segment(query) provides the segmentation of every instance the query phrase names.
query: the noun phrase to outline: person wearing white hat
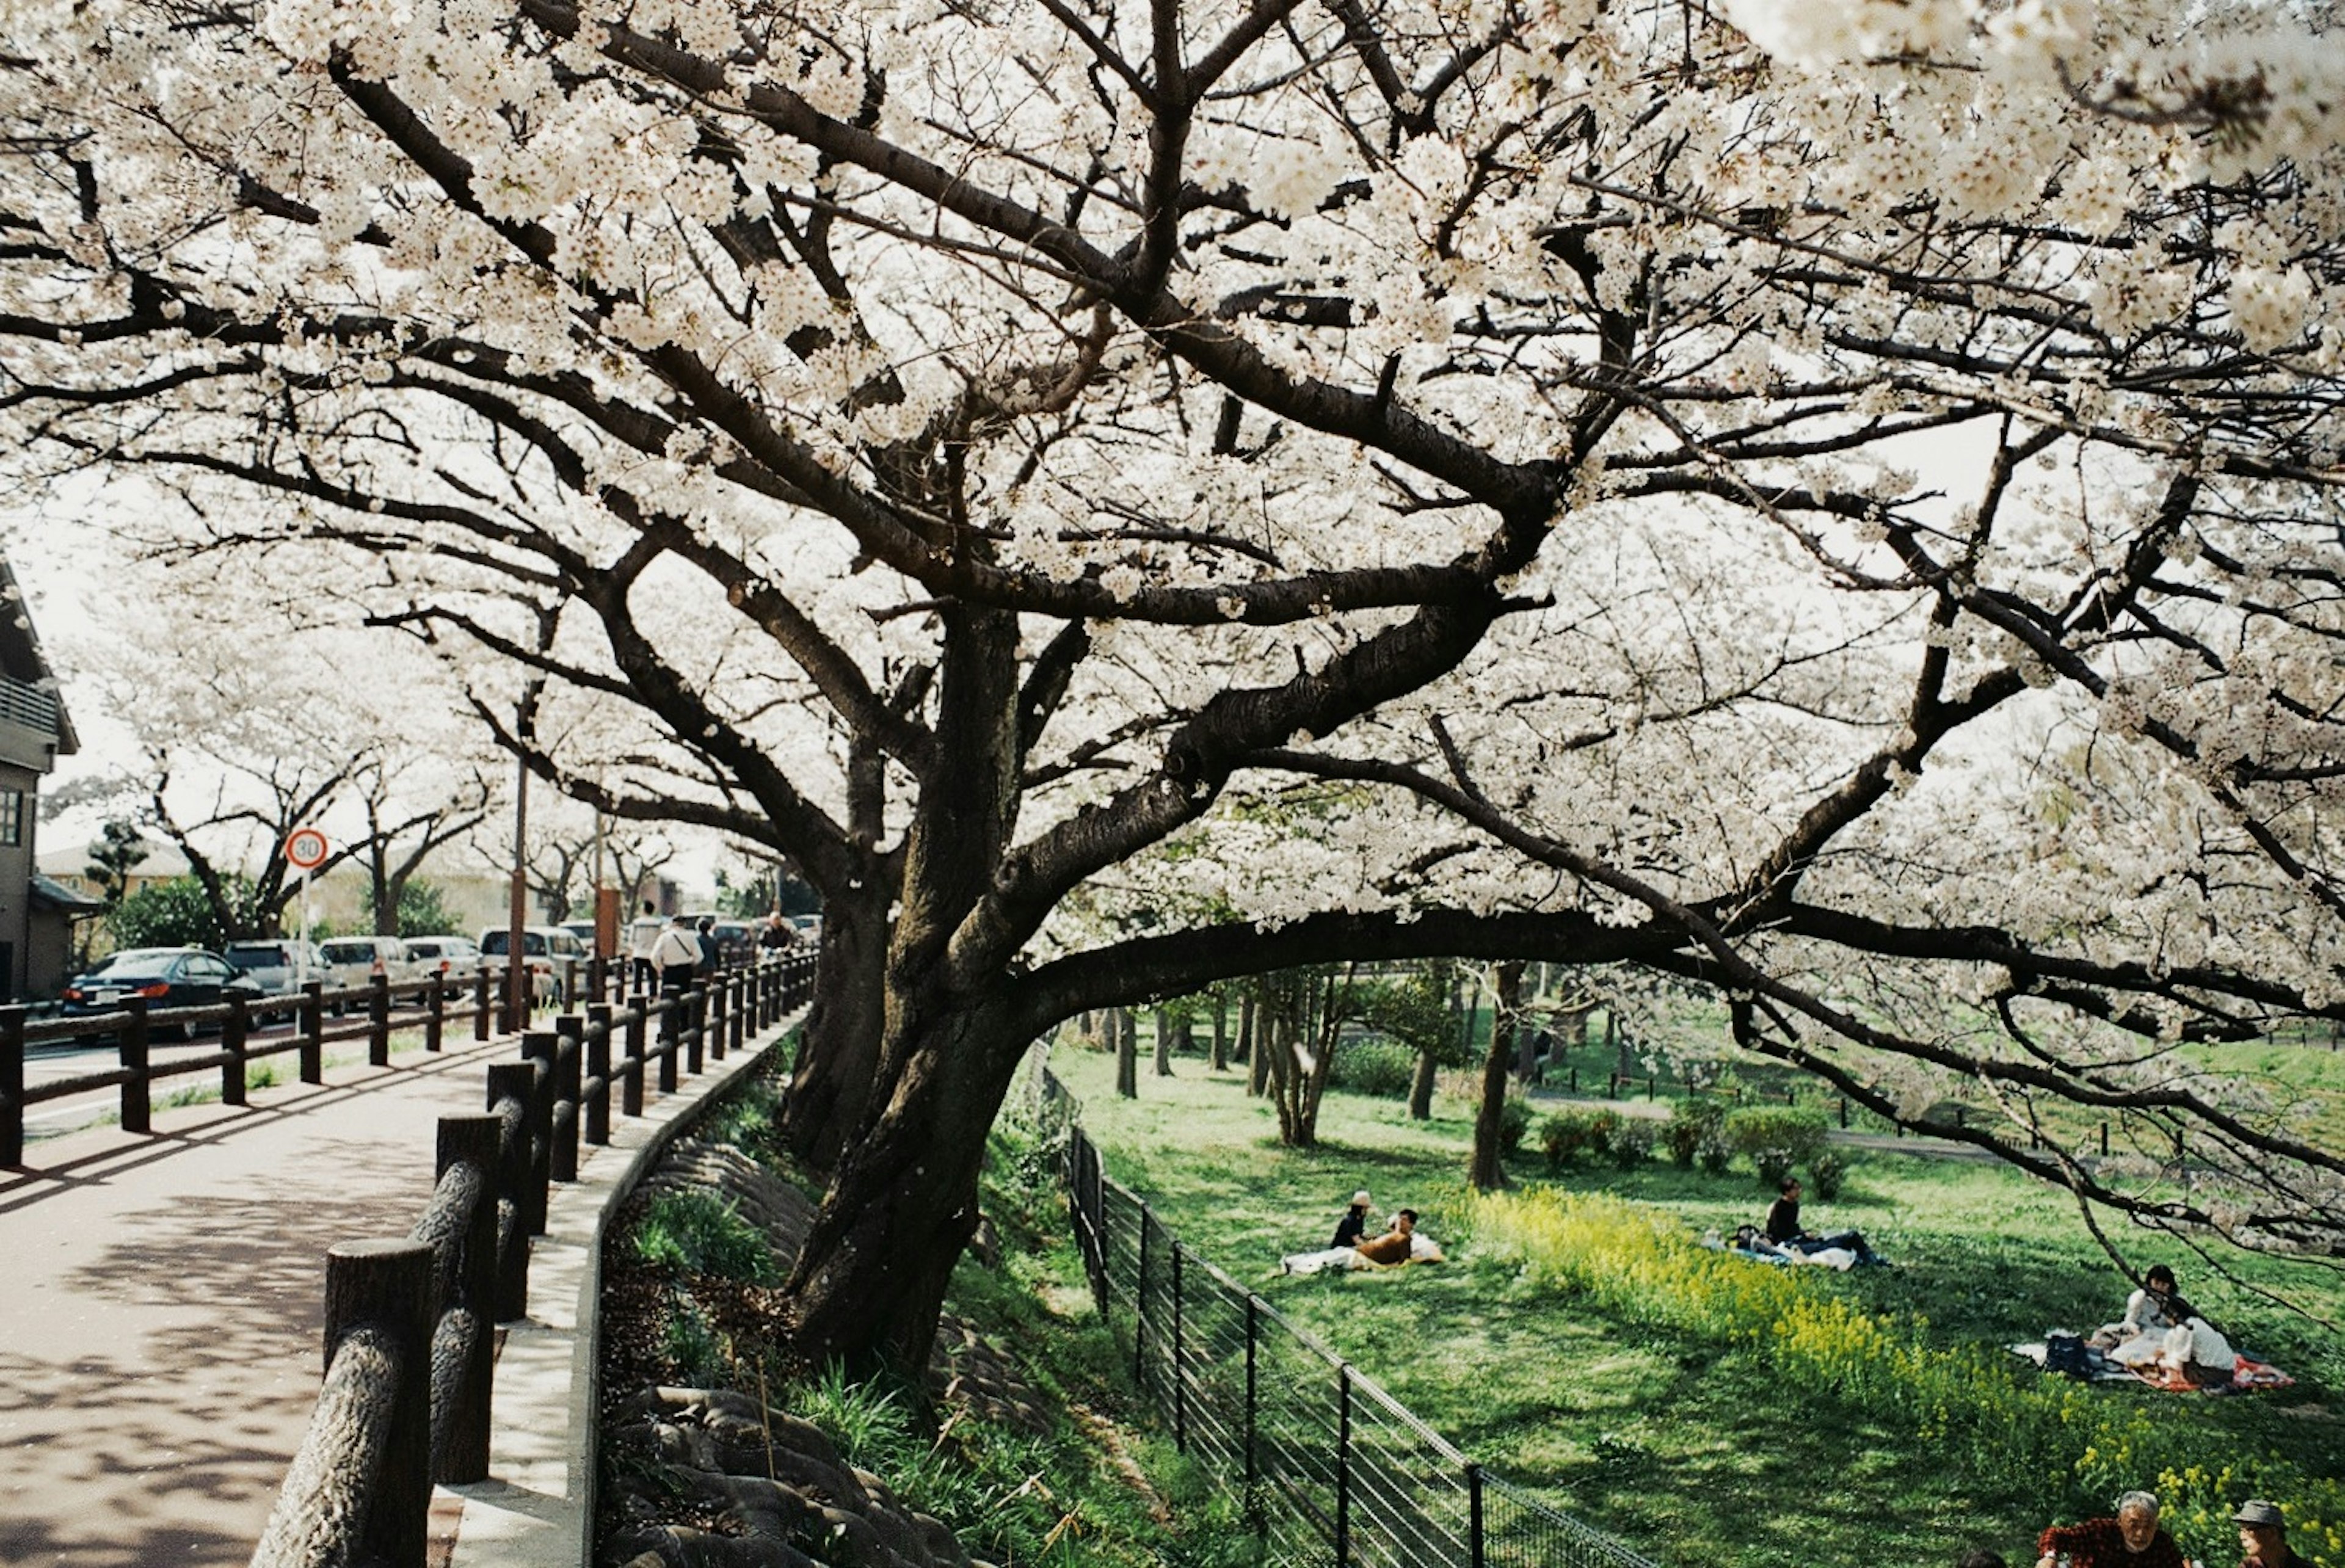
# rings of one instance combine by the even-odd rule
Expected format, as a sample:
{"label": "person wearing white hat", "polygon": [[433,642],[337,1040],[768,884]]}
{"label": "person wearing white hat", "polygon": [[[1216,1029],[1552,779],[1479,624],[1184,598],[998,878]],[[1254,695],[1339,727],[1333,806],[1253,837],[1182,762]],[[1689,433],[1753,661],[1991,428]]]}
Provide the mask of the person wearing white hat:
{"label": "person wearing white hat", "polygon": [[2243,1556],[2241,1568],[2308,1568],[2304,1559],[2295,1553],[2286,1542],[2284,1515],[2279,1506],[2265,1499],[2251,1499],[2243,1503],[2233,1517],[2238,1526]]}
{"label": "person wearing white hat", "polygon": [[1330,1246],[1334,1248],[1355,1247],[1365,1234],[1366,1222],[1372,1211],[1371,1193],[1362,1189],[1354,1194],[1346,1212],[1339,1221]]}

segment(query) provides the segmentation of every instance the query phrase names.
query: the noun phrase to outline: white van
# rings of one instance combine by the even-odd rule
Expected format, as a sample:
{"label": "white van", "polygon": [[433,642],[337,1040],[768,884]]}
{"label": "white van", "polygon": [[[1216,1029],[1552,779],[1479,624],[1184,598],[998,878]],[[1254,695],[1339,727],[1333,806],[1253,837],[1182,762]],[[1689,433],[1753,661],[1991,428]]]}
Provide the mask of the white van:
{"label": "white van", "polygon": [[[531,976],[532,996],[538,1001],[561,1000],[564,976],[574,971],[582,986],[591,950],[571,931],[559,926],[530,926],[523,928],[523,958]],[[509,927],[496,926],[482,929],[477,941],[480,954],[494,969],[502,967],[510,954]]]}
{"label": "white van", "polygon": [[463,976],[476,970],[481,961],[481,951],[474,939],[456,935],[435,935],[402,938],[402,945],[411,974],[419,980],[433,975]]}
{"label": "white van", "polygon": [[412,976],[404,947],[400,938],[383,936],[360,936],[330,938],[317,945],[327,971],[320,977],[329,990],[367,986],[373,975],[381,973],[393,985],[403,983]]}

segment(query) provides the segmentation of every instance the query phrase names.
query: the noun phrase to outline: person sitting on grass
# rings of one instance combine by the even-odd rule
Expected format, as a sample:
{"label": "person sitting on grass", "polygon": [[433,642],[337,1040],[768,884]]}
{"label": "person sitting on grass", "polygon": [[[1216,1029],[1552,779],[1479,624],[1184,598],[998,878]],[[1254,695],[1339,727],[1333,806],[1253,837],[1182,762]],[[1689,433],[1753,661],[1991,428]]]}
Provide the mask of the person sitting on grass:
{"label": "person sitting on grass", "polygon": [[2076,1524],[2047,1527],[2040,1538],[2037,1568],[2056,1568],[2065,1562],[2068,1568],[2188,1568],[2171,1536],[2158,1525],[2159,1504],[2154,1493],[2134,1490],[2120,1496],[2115,1516],[2093,1519]]}
{"label": "person sitting on grass", "polygon": [[1415,1229],[1417,1216],[1414,1210],[1403,1209],[1395,1214],[1391,1229],[1382,1235],[1348,1246],[1335,1247],[1315,1252],[1289,1256],[1281,1259],[1282,1274],[1314,1274],[1332,1269],[1345,1270],[1443,1260],[1444,1253],[1436,1242]]}
{"label": "person sitting on grass", "polygon": [[1832,1248],[1848,1251],[1855,1262],[1872,1264],[1883,1261],[1869,1247],[1860,1231],[1847,1229],[1823,1237],[1802,1228],[1800,1209],[1802,1189],[1797,1178],[1786,1176],[1779,1187],[1779,1198],[1769,1206],[1762,1229],[1767,1239],[1786,1250],[1807,1255]]}
{"label": "person sitting on grass", "polygon": [[1371,1194],[1365,1189],[1360,1189],[1354,1194],[1349,1206],[1336,1227],[1331,1248],[1355,1247],[1364,1235],[1366,1222],[1372,1211]]}
{"label": "person sitting on grass", "polygon": [[2157,1359],[2165,1334],[2200,1313],[2179,1294],[2174,1271],[2164,1263],[2152,1266],[2143,1277],[2143,1285],[2129,1296],[2122,1320],[2101,1327],[2091,1336],[2091,1343],[2126,1365],[2144,1365]]}
{"label": "person sitting on grass", "polygon": [[2238,1531],[2243,1558],[2239,1568],[2310,1568],[2306,1559],[2294,1553],[2286,1541],[2285,1521],[2279,1507],[2265,1499],[2249,1499],[2233,1516]]}

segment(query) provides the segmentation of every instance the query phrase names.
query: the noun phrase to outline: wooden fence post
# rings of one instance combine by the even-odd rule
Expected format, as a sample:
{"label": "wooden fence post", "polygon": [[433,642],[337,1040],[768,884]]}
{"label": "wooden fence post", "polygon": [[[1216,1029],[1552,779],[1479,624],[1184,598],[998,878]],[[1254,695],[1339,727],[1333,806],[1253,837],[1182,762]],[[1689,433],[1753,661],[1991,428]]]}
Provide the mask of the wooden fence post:
{"label": "wooden fence post", "polygon": [[609,1143],[613,1008],[608,1002],[596,1002],[588,1008],[585,1076],[599,1084],[584,1108],[584,1136],[587,1142],[599,1146]]}
{"label": "wooden fence post", "polygon": [[370,1066],[387,1067],[390,1063],[390,1006],[388,976],[382,973],[370,975],[368,1005],[369,1021],[368,1050]]}
{"label": "wooden fence post", "polygon": [[484,960],[476,969],[473,983],[472,1032],[475,1043],[485,1042],[491,1037],[490,971]]}
{"label": "wooden fence post", "polygon": [[221,1027],[222,1061],[220,1092],[224,1105],[242,1107],[248,1103],[247,1054],[249,1028],[249,1003],[242,995],[231,995]]}
{"label": "wooden fence post", "polygon": [[431,976],[425,996],[424,1049],[429,1053],[438,1053],[443,1049],[446,997],[450,987],[444,970]]}
{"label": "wooden fence post", "polygon": [[527,1222],[530,1124],[528,1106],[535,1074],[533,1065],[523,1062],[492,1063],[487,1069],[487,1108],[500,1119],[500,1146],[495,1169],[498,1212],[496,1317],[502,1321],[525,1316],[531,1229]]}
{"label": "wooden fence post", "polygon": [[25,1094],[25,1032],[27,1009],[21,1006],[0,1007],[0,1167],[14,1168],[23,1164]]}
{"label": "wooden fence post", "polygon": [[435,1481],[455,1483],[481,1481],[489,1475],[498,1283],[498,1169],[502,1121],[497,1116],[442,1116],[438,1124],[437,1176],[443,1179],[452,1167],[470,1164],[479,1174],[478,1190],[462,1237],[459,1268],[450,1284],[452,1306],[469,1314],[471,1331],[447,1417],[447,1427]]}
{"label": "wooden fence post", "polygon": [[653,1005],[651,992],[639,991],[630,1002],[626,1015],[622,1108],[624,1117],[643,1116],[645,1091],[644,1066],[646,1045],[646,1013]]}
{"label": "wooden fence post", "polygon": [[574,1013],[564,1013],[554,1019],[553,1089],[556,1109],[553,1177],[559,1181],[576,1181],[579,1158],[584,1017]]}
{"label": "wooden fence post", "polygon": [[664,1008],[658,1047],[657,1087],[662,1095],[671,1095],[678,1088],[678,1066],[683,1032],[691,1023],[694,992],[686,991],[664,999]]}
{"label": "wooden fence post", "polygon": [[394,1568],[423,1568],[431,1490],[430,1451],[430,1357],[433,1249],[427,1243],[401,1239],[340,1243],[329,1251],[326,1298],[325,1361],[330,1368],[344,1340],[361,1328],[383,1331],[393,1347],[398,1372],[389,1418],[389,1431],[360,1540],[360,1556],[373,1555]]}
{"label": "wooden fence post", "polygon": [[315,980],[303,984],[297,1027],[299,1032],[298,1057],[299,1079],[304,1084],[318,1085],[322,1083],[322,1039],[324,1011],[322,1000],[322,983]]}
{"label": "wooden fence post", "polygon": [[117,1034],[120,1066],[127,1075],[119,1087],[119,1123],[125,1132],[144,1134],[151,1131],[151,1110],[148,1005],[147,997],[135,996],[126,998],[127,1014]]}

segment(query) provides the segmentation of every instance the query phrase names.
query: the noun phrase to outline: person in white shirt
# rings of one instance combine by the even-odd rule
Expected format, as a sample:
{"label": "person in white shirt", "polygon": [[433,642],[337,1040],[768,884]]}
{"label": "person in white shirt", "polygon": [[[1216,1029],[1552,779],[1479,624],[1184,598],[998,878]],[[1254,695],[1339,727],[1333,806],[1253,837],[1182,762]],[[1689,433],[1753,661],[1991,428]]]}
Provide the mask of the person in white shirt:
{"label": "person in white shirt", "polygon": [[692,986],[703,961],[703,948],[688,916],[680,914],[657,934],[650,956],[663,996],[678,995]]}

